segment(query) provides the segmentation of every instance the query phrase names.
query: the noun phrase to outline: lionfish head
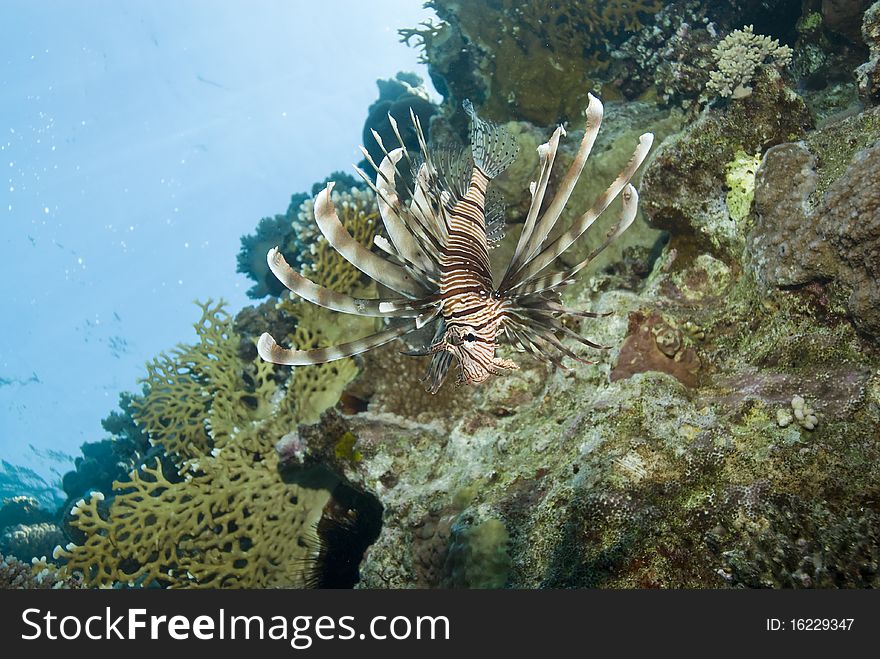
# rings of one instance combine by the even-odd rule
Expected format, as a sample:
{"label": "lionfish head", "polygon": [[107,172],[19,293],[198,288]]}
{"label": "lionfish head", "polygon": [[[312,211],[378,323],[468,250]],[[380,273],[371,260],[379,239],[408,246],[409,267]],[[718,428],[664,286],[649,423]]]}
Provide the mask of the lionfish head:
{"label": "lionfish head", "polygon": [[431,351],[436,353],[440,352],[452,356],[458,362],[459,372],[457,380],[457,384],[480,384],[486,380],[492,375],[497,375],[509,370],[513,370],[519,368],[513,361],[496,357],[495,352],[497,345],[495,339],[481,334],[476,328],[466,325],[452,325],[447,327],[440,341],[431,346]]}

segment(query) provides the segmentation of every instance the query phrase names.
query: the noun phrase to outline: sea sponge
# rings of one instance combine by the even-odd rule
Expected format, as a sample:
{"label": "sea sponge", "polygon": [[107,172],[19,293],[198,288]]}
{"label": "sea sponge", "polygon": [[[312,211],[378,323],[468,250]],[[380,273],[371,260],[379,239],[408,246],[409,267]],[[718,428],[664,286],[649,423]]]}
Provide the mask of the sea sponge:
{"label": "sea sponge", "polygon": [[717,70],[710,72],[710,79],[706,86],[707,95],[724,97],[742,98],[751,94],[752,90],[750,85],[758,69],[767,66],[783,67],[791,63],[792,51],[788,46],[780,46],[778,41],[767,36],[754,34],[752,24],[740,30],[735,30],[722,39],[712,52],[715,58]]}

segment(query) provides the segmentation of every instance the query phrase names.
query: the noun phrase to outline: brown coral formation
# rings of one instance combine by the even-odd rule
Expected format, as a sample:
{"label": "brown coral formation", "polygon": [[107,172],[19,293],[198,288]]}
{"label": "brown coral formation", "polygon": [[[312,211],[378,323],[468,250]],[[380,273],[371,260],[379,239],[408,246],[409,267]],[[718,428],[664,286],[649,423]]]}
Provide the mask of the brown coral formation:
{"label": "brown coral formation", "polygon": [[694,349],[685,346],[682,332],[668,323],[660,316],[654,313],[630,313],[628,335],[620,349],[616,364],[610,375],[611,381],[628,378],[637,373],[652,371],[668,373],[690,388],[697,385],[700,361]]}

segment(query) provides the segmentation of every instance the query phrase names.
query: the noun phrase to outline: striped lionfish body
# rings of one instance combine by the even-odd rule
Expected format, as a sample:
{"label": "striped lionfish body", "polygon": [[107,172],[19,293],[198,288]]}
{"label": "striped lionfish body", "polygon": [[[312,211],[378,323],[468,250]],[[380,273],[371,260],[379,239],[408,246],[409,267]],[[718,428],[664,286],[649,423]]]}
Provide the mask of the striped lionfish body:
{"label": "striped lionfish body", "polygon": [[[475,384],[518,367],[512,360],[496,357],[496,348],[502,340],[564,369],[558,354],[585,361],[559,340],[565,335],[595,349],[603,348],[561,324],[565,315],[595,317],[603,314],[568,309],[559,303],[559,289],[570,283],[585,266],[630,226],[637,212],[638,196],[630,181],[649,151],[654,136],[643,134],[631,159],[605,192],[567,229],[550,238],[579,177],[596,138],[603,114],[602,104],[590,94],[585,134],[573,161],[551,200],[545,201],[550,173],[564,129],[558,126],[548,142],[539,146],[540,169],[537,180],[530,184],[531,204],[510,263],[500,279],[493,277],[488,250],[503,222],[504,210],[491,188],[491,182],[517,158],[517,143],[503,128],[479,118],[468,101],[463,104],[470,118],[470,146],[455,154],[443,149],[431,155],[418,119],[411,115],[420,146],[421,162],[416,163],[405,147],[394,118],[388,116],[400,146],[388,151],[377,133],[373,133],[385,157],[378,166],[363,149],[377,176],[356,170],[376,194],[387,237],[377,236],[375,242],[384,257],[356,242],[340,222],[331,200],[332,183],[315,198],[314,215],[322,234],[343,257],[374,280],[397,293],[399,297],[380,299],[357,299],[317,285],[292,269],[276,247],[268,252],[268,263],[274,274],[292,291],[312,303],[344,313],[393,319],[383,331],[350,343],[309,350],[284,349],[267,333],[258,340],[258,352],[265,361],[294,366],[321,363],[359,354],[431,324],[435,328],[433,341],[422,349],[404,353],[432,357],[424,382],[433,394],[441,387],[453,362],[458,365],[458,383]],[[622,198],[620,216],[601,244],[580,263],[557,272],[544,271],[582,235],[618,195]],[[399,166],[404,159],[412,166],[412,183],[405,181]]]}

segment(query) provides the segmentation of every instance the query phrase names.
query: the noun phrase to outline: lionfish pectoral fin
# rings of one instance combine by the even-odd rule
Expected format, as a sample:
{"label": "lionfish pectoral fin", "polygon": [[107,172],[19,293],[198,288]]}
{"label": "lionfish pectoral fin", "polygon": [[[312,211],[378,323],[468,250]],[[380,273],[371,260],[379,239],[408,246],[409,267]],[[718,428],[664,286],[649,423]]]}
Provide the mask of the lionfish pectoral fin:
{"label": "lionfish pectoral fin", "polygon": [[414,323],[410,319],[408,322],[393,326],[375,334],[347,343],[333,346],[303,350],[286,349],[278,345],[272,336],[267,333],[262,334],[257,343],[258,354],[263,360],[280,365],[295,366],[303,366],[329,362],[357,355],[387,343],[414,330]]}
{"label": "lionfish pectoral fin", "polygon": [[470,139],[474,164],[490,179],[495,178],[508,168],[515,160],[518,154],[519,146],[514,136],[503,127],[479,118],[470,100],[464,100],[463,106],[470,119]]}

